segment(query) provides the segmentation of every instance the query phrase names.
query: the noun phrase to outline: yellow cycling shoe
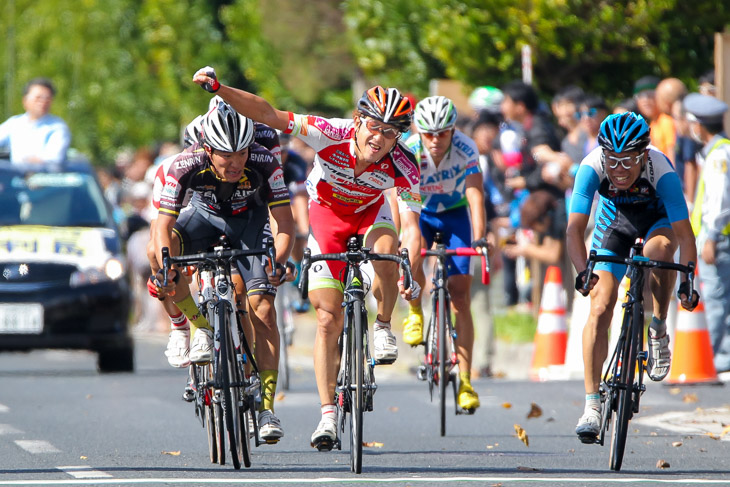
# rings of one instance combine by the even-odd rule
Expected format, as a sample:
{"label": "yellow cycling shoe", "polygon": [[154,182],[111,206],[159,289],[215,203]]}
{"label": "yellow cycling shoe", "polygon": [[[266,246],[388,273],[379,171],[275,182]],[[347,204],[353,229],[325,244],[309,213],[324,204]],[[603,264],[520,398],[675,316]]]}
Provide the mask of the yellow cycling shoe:
{"label": "yellow cycling shoe", "polygon": [[476,409],[480,406],[480,403],[478,395],[470,384],[460,383],[457,401],[460,408],[468,411],[472,411]]}
{"label": "yellow cycling shoe", "polygon": [[407,318],[403,321],[403,338],[404,342],[412,346],[420,345],[423,341],[423,315],[419,313],[415,313],[411,312]]}

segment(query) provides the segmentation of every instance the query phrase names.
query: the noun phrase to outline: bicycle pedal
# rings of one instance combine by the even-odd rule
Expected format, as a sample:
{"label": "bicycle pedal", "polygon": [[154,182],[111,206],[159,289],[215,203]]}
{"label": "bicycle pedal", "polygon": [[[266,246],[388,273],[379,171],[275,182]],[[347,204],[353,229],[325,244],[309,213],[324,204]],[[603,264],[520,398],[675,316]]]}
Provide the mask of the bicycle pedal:
{"label": "bicycle pedal", "polygon": [[264,439],[264,443],[268,445],[272,445],[276,444],[281,440],[278,438],[274,439]]}
{"label": "bicycle pedal", "polygon": [[595,444],[599,443],[599,437],[596,435],[579,435],[578,437],[580,441],[584,444]]}
{"label": "bicycle pedal", "polygon": [[320,438],[314,443],[310,443],[312,447],[317,449],[319,452],[326,451],[331,451],[335,445],[335,442],[329,438]]}
{"label": "bicycle pedal", "polygon": [[376,359],[375,361],[375,365],[389,365],[393,364],[396,360],[397,359]]}
{"label": "bicycle pedal", "polygon": [[193,402],[195,398],[195,392],[192,388],[188,387],[186,387],[182,395],[182,399],[187,402]]}
{"label": "bicycle pedal", "polygon": [[427,373],[426,366],[422,365],[417,368],[416,373],[417,379],[421,381],[426,381],[427,379]]}
{"label": "bicycle pedal", "polygon": [[476,408],[468,409],[464,409],[460,407],[458,407],[456,411],[456,414],[463,415],[472,415],[476,412]]}

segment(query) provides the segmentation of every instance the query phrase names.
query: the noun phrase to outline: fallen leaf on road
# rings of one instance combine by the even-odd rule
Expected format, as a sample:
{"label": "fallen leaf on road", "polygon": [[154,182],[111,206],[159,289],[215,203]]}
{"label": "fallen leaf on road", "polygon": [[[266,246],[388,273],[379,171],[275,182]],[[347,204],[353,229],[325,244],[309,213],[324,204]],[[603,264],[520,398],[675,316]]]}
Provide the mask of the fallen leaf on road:
{"label": "fallen leaf on road", "polygon": [[81,457],[80,455],[80,459],[85,460],[87,459],[87,456],[82,455]]}
{"label": "fallen leaf on road", "polygon": [[688,403],[694,403],[698,402],[698,398],[696,394],[692,393],[688,393],[690,394],[685,394],[683,397],[683,402]]}
{"label": "fallen leaf on road", "polygon": [[538,468],[521,466],[518,466],[517,469],[519,471],[529,471],[533,472],[540,471]]}
{"label": "fallen leaf on road", "polygon": [[670,464],[667,461],[659,459],[656,465],[656,468],[663,469],[670,468]]}
{"label": "fallen leaf on road", "polygon": [[492,449],[495,447],[492,445],[487,445],[486,448],[488,449]]}
{"label": "fallen leaf on road", "polygon": [[649,432],[651,433],[648,435],[653,436],[655,437],[658,436],[658,433],[654,432]]}
{"label": "fallen leaf on road", "polygon": [[707,449],[703,448],[700,448],[699,451],[700,452],[704,453],[707,452]]}
{"label": "fallen leaf on road", "polygon": [[537,418],[541,416],[542,416],[542,410],[535,402],[531,403],[531,408],[527,416],[527,419],[533,418]]}
{"label": "fallen leaf on road", "polygon": [[671,446],[672,445],[674,447],[679,447],[683,445],[684,444],[680,441],[675,441],[677,442],[672,442]]}
{"label": "fallen leaf on road", "polygon": [[672,395],[677,395],[681,393],[681,388],[678,387],[674,387],[669,389],[669,393]]}
{"label": "fallen leaf on road", "polygon": [[394,406],[392,406],[388,408],[389,411],[394,412],[398,412],[399,408]]}
{"label": "fallen leaf on road", "polygon": [[722,431],[720,434],[720,436],[724,436],[729,433],[730,433],[730,426],[726,426]]}
{"label": "fallen leaf on road", "polygon": [[160,453],[167,455],[175,456],[179,456],[181,452],[179,451],[163,451]]}
{"label": "fallen leaf on road", "polygon": [[721,435],[714,434],[714,433],[709,432],[705,434],[711,438],[711,439],[715,440],[719,440],[721,439]]}
{"label": "fallen leaf on road", "polygon": [[529,447],[529,439],[524,429],[518,424],[514,424],[514,428],[516,432],[519,439],[528,447]]}
{"label": "fallen leaf on road", "polygon": [[506,409],[510,409],[512,406],[512,404],[508,402],[504,402],[503,404],[502,402],[502,407]]}
{"label": "fallen leaf on road", "polygon": [[283,401],[286,396],[283,392],[279,392],[276,396],[275,401]]}
{"label": "fallen leaf on road", "polygon": [[383,444],[385,443],[372,441],[373,442],[363,442],[363,446],[373,448],[371,447],[377,448],[381,448],[385,445]]}

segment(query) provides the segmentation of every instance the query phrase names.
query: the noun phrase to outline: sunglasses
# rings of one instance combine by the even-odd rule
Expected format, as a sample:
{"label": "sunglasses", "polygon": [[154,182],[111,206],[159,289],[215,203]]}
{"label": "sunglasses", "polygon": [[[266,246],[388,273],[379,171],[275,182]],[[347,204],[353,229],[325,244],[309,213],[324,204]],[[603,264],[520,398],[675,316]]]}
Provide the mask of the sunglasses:
{"label": "sunglasses", "polygon": [[575,113],[575,118],[579,120],[583,117],[588,117],[592,118],[596,116],[598,111],[597,108],[590,108],[589,110],[583,111],[579,111]]}
{"label": "sunglasses", "polygon": [[392,140],[400,136],[401,132],[395,128],[387,127],[371,119],[365,119],[364,121],[367,128],[370,132],[378,132],[383,135],[384,138]]}
{"label": "sunglasses", "polygon": [[[618,157],[607,155],[603,152],[604,161],[613,161],[613,163],[609,163],[607,164],[610,169],[616,169],[619,164],[626,170],[630,170],[632,167],[640,164],[644,156],[643,152],[635,156]],[[633,158],[633,164],[630,162]],[[627,161],[628,165],[623,162]]]}

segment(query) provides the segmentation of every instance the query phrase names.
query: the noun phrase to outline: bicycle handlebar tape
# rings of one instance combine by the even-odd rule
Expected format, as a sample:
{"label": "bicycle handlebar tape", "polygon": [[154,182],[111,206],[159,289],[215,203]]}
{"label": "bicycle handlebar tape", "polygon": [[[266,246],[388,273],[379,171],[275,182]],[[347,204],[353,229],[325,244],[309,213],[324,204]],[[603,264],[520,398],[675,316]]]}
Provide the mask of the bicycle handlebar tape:
{"label": "bicycle handlebar tape", "polygon": [[[672,384],[697,384],[701,383],[720,384],[713,361],[713,351],[707,326],[703,301],[700,300],[696,308],[691,312],[684,309],[678,300],[677,304],[676,323],[674,328],[675,332],[673,337],[675,344],[673,349],[669,376],[665,382]],[[695,278],[696,286],[699,281],[696,273]]]}
{"label": "bicycle handlebar tape", "polygon": [[535,338],[532,362],[529,373],[530,379],[534,381],[544,381],[562,378],[567,345],[566,308],[566,298],[562,283],[562,274],[560,268],[556,266],[549,266],[547,270],[541,298],[537,329]]}

